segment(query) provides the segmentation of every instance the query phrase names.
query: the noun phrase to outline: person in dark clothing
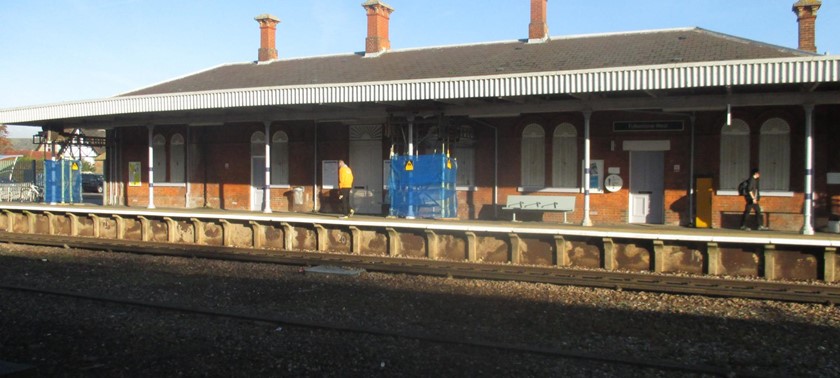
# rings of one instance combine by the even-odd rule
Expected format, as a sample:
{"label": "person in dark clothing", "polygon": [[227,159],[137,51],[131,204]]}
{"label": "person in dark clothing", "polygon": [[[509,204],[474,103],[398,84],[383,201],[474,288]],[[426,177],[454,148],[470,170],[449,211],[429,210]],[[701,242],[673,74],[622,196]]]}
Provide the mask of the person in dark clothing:
{"label": "person in dark clothing", "polygon": [[746,203],[742,217],[740,230],[746,230],[750,229],[746,225],[746,221],[748,216],[751,211],[755,212],[758,225],[758,230],[768,230],[763,224],[763,220],[759,203],[760,197],[759,183],[760,173],[758,169],[753,169],[748,180],[747,190],[744,196]]}

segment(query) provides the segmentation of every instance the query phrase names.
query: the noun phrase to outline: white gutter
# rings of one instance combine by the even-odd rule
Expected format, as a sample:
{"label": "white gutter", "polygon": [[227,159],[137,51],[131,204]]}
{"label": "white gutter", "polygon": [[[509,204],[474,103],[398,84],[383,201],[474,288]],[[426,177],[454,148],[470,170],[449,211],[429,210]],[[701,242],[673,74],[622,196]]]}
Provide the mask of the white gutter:
{"label": "white gutter", "polygon": [[840,82],[840,56],[806,57],[690,63],[534,73],[411,80],[250,88],[154,95],[116,97],[0,110],[0,124],[24,124],[41,121],[72,118],[106,116],[136,113],[148,113],[226,108],[341,103],[355,103],[530,96],[536,95],[657,90],[731,86],[818,83]]}

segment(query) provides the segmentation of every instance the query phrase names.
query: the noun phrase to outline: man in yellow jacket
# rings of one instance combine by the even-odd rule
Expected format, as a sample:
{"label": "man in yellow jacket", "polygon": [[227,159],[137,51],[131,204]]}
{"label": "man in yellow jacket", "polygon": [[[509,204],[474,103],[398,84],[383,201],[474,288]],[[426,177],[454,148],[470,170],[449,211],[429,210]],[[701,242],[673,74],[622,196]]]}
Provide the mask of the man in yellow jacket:
{"label": "man in yellow jacket", "polygon": [[350,206],[350,191],[353,185],[353,173],[349,166],[341,159],[339,162],[338,180],[339,184],[339,198],[341,202],[340,210],[344,216],[348,216],[353,215],[354,211]]}

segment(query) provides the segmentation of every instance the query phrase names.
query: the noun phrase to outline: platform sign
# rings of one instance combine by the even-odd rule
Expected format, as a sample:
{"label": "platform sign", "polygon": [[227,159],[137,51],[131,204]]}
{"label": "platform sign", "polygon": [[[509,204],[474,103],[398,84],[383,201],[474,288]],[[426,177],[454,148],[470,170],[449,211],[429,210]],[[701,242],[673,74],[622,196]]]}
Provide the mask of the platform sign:
{"label": "platform sign", "polygon": [[141,186],[141,162],[137,161],[133,162],[129,162],[129,186],[134,187]]}

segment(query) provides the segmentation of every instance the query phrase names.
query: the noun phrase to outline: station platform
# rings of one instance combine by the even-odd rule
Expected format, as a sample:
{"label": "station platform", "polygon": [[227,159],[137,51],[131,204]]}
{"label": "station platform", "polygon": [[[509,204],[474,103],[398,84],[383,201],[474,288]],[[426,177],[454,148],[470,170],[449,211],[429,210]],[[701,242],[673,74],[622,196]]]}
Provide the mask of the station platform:
{"label": "station platform", "polygon": [[245,249],[304,251],[476,262],[658,272],[681,272],[716,275],[760,277],[772,279],[819,280],[833,282],[840,278],[840,264],[836,251],[840,243],[840,234],[821,232],[810,235],[778,230],[748,231],[737,229],[702,229],[665,225],[635,224],[597,224],[593,226],[539,221],[410,219],[365,215],[356,215],[349,218],[327,213],[263,212],[212,209],[146,208],[73,204],[0,203],[0,230],[13,233],[60,235],[226,247]]}

